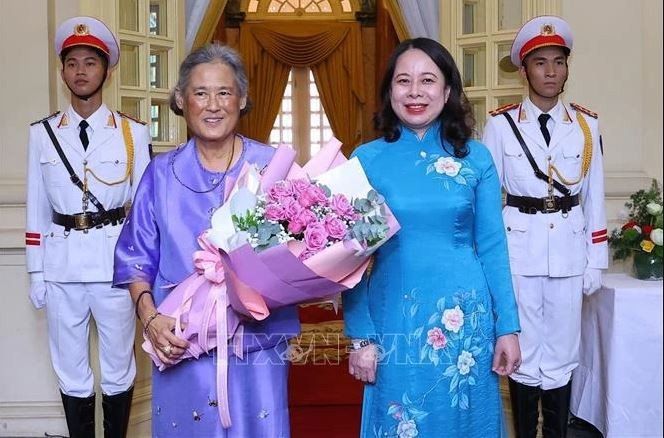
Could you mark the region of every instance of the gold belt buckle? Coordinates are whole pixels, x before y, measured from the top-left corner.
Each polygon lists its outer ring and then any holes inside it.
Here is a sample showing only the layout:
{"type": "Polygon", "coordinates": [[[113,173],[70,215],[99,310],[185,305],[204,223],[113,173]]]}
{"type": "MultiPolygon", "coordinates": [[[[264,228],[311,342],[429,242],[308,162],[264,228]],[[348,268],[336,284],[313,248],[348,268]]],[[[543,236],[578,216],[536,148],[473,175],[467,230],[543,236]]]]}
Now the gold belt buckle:
{"type": "Polygon", "coordinates": [[[86,213],[81,213],[73,215],[74,219],[74,230],[86,230],[91,228],[91,218],[90,214],[86,213]]]}
{"type": "Polygon", "coordinates": [[[556,206],[555,198],[553,196],[549,196],[543,199],[544,209],[542,210],[546,213],[549,213],[557,211],[556,206]]]}

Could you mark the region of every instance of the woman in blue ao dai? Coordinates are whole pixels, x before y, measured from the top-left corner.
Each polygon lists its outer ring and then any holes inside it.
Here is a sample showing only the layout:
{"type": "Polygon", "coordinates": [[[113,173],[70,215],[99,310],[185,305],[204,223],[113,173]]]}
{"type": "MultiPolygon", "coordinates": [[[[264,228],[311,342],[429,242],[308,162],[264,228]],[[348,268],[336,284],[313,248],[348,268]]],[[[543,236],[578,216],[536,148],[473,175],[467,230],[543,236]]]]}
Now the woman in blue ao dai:
{"type": "Polygon", "coordinates": [[[348,372],[365,382],[361,437],[493,437],[505,435],[499,388],[499,375],[508,375],[518,368],[521,358],[516,334],[520,329],[510,273],[506,241],[502,220],[500,186],[490,153],[481,143],[471,140],[473,120],[468,101],[462,89],[460,74],[449,52],[437,42],[423,37],[401,43],[392,55],[381,86],[382,108],[376,118],[377,127],[384,136],[358,148],[354,154],[361,162],[373,186],[383,195],[401,224],[401,231],[376,252],[372,272],[358,286],[343,295],[346,334],[354,340],[348,372]]]}

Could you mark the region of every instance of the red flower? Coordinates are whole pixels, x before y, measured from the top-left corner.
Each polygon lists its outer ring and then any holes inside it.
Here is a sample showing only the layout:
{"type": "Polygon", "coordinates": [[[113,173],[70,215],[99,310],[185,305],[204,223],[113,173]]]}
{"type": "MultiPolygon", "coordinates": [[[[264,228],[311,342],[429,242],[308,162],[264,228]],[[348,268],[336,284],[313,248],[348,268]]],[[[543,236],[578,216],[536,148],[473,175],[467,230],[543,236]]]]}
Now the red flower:
{"type": "Polygon", "coordinates": [[[643,233],[644,234],[649,236],[653,228],[652,226],[648,225],[644,225],[642,229],[643,233]]]}
{"type": "Polygon", "coordinates": [[[621,229],[624,230],[626,230],[633,227],[638,224],[636,222],[632,220],[624,224],[621,229]]]}

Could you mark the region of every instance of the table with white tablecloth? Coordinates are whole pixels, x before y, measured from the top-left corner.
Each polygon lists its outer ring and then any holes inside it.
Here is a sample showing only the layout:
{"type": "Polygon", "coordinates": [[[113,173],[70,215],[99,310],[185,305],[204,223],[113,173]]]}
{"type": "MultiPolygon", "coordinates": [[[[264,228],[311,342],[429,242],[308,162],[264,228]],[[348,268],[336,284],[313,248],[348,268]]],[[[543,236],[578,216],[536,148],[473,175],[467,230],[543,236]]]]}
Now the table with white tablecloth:
{"type": "Polygon", "coordinates": [[[663,300],[662,281],[648,281],[638,280],[625,274],[612,273],[604,275],[602,288],[590,296],[584,296],[579,367],[573,372],[571,413],[589,422],[602,432],[605,438],[618,437],[663,437],[663,300]]]}

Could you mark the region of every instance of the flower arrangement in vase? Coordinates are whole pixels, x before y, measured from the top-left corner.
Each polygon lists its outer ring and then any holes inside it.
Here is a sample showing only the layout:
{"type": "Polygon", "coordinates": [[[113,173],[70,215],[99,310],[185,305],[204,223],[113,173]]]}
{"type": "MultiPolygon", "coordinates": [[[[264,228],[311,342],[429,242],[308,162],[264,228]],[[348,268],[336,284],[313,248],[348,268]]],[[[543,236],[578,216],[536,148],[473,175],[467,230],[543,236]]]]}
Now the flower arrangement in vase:
{"type": "Polygon", "coordinates": [[[613,231],[609,239],[610,246],[613,250],[613,260],[624,260],[633,257],[633,273],[636,278],[646,280],[662,280],[663,260],[663,217],[662,196],[661,189],[657,181],[653,180],[651,186],[648,190],[640,190],[632,194],[629,201],[625,203],[625,210],[620,213],[625,222],[620,228],[613,231]]]}

